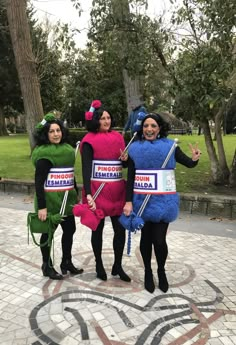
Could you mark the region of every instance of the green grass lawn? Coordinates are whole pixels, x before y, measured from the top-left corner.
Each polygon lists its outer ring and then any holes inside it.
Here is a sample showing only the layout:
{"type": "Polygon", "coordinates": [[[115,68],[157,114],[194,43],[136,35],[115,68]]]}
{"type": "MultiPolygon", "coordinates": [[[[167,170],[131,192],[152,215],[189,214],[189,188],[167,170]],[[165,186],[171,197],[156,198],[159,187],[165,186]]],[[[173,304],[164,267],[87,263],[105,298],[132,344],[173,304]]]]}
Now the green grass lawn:
{"type": "MultiPolygon", "coordinates": [[[[197,143],[202,152],[201,158],[197,167],[189,169],[177,163],[176,174],[177,190],[180,192],[191,192],[226,193],[223,187],[221,188],[214,186],[209,183],[210,177],[210,165],[203,135],[199,136],[195,135],[190,136],[184,135],[182,136],[169,136],[172,138],[177,137],[179,140],[178,144],[185,153],[191,156],[191,153],[188,145],[197,143]]],[[[13,179],[30,180],[34,180],[34,169],[30,157],[30,149],[27,135],[12,135],[5,137],[0,137],[0,177],[5,178],[13,179]]],[[[233,156],[236,145],[236,135],[228,135],[223,137],[224,145],[228,163],[230,168],[232,162],[233,156]]],[[[78,154],[76,162],[76,175],[77,183],[82,184],[80,155],[78,154]]],[[[232,193],[230,190],[228,194],[232,193]]]]}
{"type": "MultiPolygon", "coordinates": [[[[32,180],[34,179],[34,168],[30,156],[30,149],[28,137],[27,135],[24,135],[13,135],[6,137],[0,137],[0,158],[1,162],[0,169],[0,177],[5,178],[11,179],[32,180]]],[[[80,155],[78,154],[76,162],[76,177],[78,183],[82,183],[81,172],[81,168],[80,155]]]]}

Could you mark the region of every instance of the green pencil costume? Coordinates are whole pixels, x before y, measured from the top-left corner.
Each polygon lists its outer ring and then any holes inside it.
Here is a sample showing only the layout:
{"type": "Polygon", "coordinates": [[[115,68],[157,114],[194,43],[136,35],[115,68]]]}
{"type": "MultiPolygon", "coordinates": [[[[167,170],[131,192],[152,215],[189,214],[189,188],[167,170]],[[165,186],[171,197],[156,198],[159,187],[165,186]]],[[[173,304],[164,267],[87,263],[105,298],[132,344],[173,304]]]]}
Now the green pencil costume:
{"type": "MultiPolygon", "coordinates": [[[[45,159],[49,160],[52,164],[54,169],[57,168],[63,169],[61,170],[55,170],[55,177],[50,180],[51,184],[45,191],[46,204],[48,212],[55,214],[59,213],[64,196],[65,190],[69,190],[67,202],[65,210],[65,215],[72,215],[72,209],[73,205],[77,203],[77,194],[74,188],[74,178],[73,169],[75,162],[75,153],[73,148],[68,144],[64,143],[59,145],[51,144],[39,146],[35,148],[32,154],[32,160],[35,167],[37,162],[37,161],[41,159],[45,159]],[[63,175],[64,168],[70,168],[70,169],[66,177],[64,176],[64,180],[59,178],[63,175]],[[59,184],[60,181],[64,183],[59,184]]],[[[37,213],[38,207],[37,199],[35,196],[35,209],[37,213]]],[[[50,169],[49,175],[52,174],[50,169]]],[[[64,171],[64,175],[67,173],[64,171]]]]}
{"type": "MultiPolygon", "coordinates": [[[[32,153],[32,160],[38,174],[34,175],[40,175],[40,169],[38,166],[42,167],[43,180],[46,176],[43,187],[41,178],[38,182],[36,176],[35,184],[42,189],[44,188],[43,198],[45,199],[47,212],[53,214],[59,214],[62,204],[65,192],[68,190],[68,196],[63,220],[60,224],[63,231],[61,242],[62,246],[62,261],[60,266],[63,275],[68,271],[74,274],[79,274],[83,272],[83,269],[77,269],[73,264],[71,260],[71,255],[73,239],[73,235],[76,229],[75,220],[71,210],[76,202],[77,204],[77,192],[75,188],[74,170],[75,158],[75,152],[71,145],[64,143],[59,144],[48,144],[37,146],[32,153]]],[[[50,256],[50,249],[46,246],[40,247],[43,259],[42,269],[44,276],[48,276],[52,279],[62,279],[62,276],[54,270],[50,256]]],[[[38,196],[36,192],[34,201],[35,205],[35,212],[44,207],[38,205],[38,196]]],[[[47,234],[41,234],[40,243],[44,243],[47,239],[47,234]]]]}

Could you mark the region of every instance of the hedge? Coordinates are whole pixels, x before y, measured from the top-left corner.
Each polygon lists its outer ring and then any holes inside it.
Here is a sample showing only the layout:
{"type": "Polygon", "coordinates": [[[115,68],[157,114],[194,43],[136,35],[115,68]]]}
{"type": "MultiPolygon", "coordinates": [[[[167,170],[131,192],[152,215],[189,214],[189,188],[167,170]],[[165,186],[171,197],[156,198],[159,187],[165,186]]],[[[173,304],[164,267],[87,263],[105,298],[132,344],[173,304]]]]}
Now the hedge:
{"type": "MultiPolygon", "coordinates": [[[[88,133],[87,130],[83,129],[72,129],[74,130],[70,130],[70,134],[69,136],[70,142],[73,147],[75,147],[77,142],[82,140],[84,136],[88,133]]],[[[125,139],[126,145],[129,141],[130,139],[130,135],[127,131],[125,134],[125,139]]],[[[121,133],[122,133],[122,129],[114,129],[116,130],[121,133]]]]}

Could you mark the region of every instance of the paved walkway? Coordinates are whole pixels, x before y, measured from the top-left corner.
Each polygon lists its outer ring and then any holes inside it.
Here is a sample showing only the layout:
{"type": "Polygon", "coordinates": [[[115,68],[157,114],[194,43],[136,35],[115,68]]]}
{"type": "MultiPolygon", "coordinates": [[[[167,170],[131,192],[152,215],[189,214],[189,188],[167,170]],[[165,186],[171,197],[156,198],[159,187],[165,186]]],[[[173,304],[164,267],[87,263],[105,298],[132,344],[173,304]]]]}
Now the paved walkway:
{"type": "MultiPolygon", "coordinates": [[[[107,220],[104,233],[104,262],[108,275],[108,282],[103,282],[96,279],[90,241],[90,230],[79,223],[77,218],[77,230],[74,240],[73,255],[75,264],[84,268],[84,274],[76,276],[66,276],[63,281],[53,281],[43,277],[40,268],[41,263],[40,250],[31,242],[27,244],[26,218],[28,210],[34,209],[29,196],[0,194],[0,345],[43,345],[47,344],[74,345],[80,344],[93,345],[167,345],[197,344],[226,345],[236,344],[236,222],[219,218],[214,219],[182,213],[177,221],[170,226],[168,235],[169,253],[167,264],[167,274],[170,285],[169,291],[165,294],[158,289],[152,294],[143,289],[143,269],[138,247],[139,241],[139,234],[134,235],[132,241],[132,257],[124,256],[124,267],[132,279],[132,283],[126,283],[109,275],[113,261],[111,225],[107,220]]],[[[55,253],[56,267],[59,268],[61,252],[60,247],[61,230],[57,229],[55,240],[55,253]]]]}

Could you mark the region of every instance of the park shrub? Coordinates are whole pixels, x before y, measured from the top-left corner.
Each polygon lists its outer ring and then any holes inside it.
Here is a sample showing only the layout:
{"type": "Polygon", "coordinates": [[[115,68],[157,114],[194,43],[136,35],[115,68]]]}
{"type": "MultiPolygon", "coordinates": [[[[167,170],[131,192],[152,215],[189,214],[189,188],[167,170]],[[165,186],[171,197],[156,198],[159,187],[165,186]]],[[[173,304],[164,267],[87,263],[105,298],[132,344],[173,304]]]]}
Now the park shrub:
{"type": "Polygon", "coordinates": [[[26,129],[24,127],[16,126],[16,132],[17,134],[21,134],[26,133],[26,129]]]}
{"type": "Polygon", "coordinates": [[[79,129],[81,130],[74,129],[72,130],[70,130],[70,136],[69,134],[70,144],[74,147],[75,147],[77,142],[82,140],[83,138],[87,133],[87,132],[84,128],[84,130],[79,129]]]}

